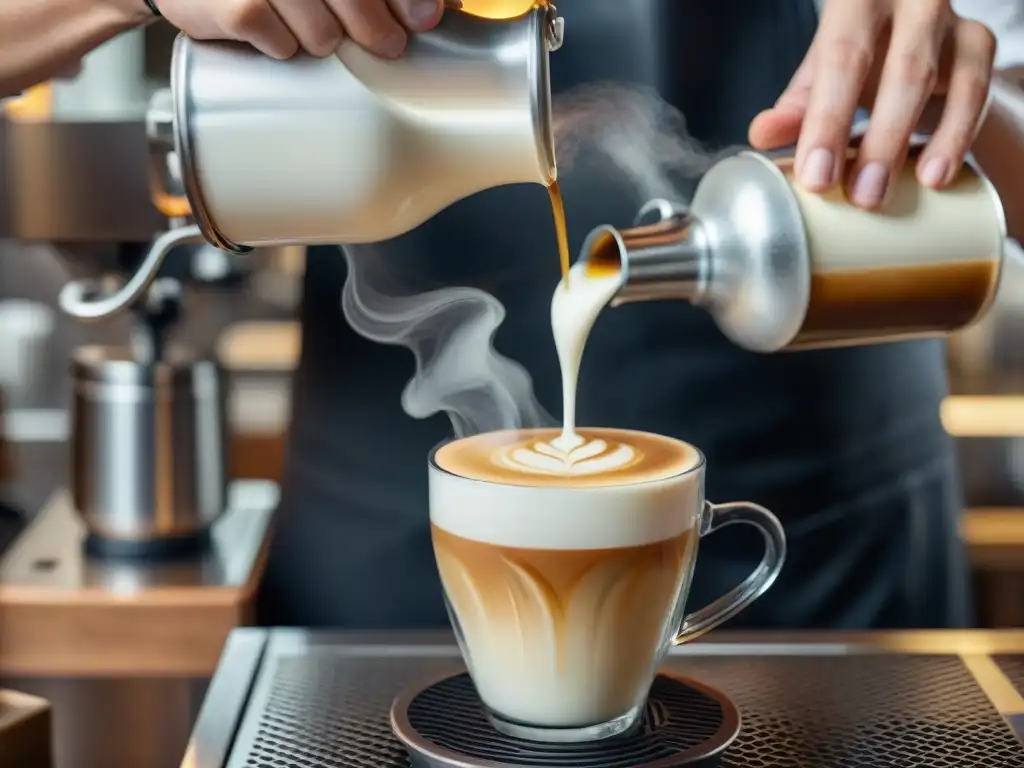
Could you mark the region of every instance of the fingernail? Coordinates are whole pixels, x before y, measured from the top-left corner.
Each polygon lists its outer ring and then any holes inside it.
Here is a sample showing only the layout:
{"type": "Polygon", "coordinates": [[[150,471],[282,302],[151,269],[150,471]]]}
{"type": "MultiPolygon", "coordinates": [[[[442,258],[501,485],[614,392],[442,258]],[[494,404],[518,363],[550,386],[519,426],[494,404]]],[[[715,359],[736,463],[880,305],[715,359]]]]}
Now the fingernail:
{"type": "Polygon", "coordinates": [[[945,158],[931,158],[926,162],[921,170],[920,177],[921,182],[926,186],[931,187],[936,187],[942,184],[948,175],[949,163],[945,158]]]}
{"type": "Polygon", "coordinates": [[[436,20],[438,15],[439,5],[435,0],[414,0],[409,7],[409,16],[411,21],[417,28],[426,27],[436,20]]]}
{"type": "Polygon", "coordinates": [[[835,165],[833,153],[825,148],[816,148],[809,153],[804,161],[801,173],[801,182],[807,187],[815,191],[823,191],[834,184],[835,172],[835,165]]]}
{"type": "Polygon", "coordinates": [[[851,191],[851,199],[857,206],[874,207],[881,203],[885,195],[888,181],[888,169],[881,163],[873,162],[864,167],[857,177],[851,191]]]}

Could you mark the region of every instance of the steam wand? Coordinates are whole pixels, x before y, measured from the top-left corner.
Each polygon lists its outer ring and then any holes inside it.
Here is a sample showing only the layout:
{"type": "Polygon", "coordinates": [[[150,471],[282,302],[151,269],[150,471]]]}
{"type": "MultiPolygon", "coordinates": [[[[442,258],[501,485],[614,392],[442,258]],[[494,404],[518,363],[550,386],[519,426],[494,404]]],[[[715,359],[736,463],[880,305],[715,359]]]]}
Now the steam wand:
{"type": "Polygon", "coordinates": [[[163,360],[168,330],[180,319],[182,300],[182,285],[178,280],[171,278],[159,278],[148,288],[144,300],[132,307],[134,318],[132,337],[132,349],[135,360],[142,365],[152,365],[163,360]]]}

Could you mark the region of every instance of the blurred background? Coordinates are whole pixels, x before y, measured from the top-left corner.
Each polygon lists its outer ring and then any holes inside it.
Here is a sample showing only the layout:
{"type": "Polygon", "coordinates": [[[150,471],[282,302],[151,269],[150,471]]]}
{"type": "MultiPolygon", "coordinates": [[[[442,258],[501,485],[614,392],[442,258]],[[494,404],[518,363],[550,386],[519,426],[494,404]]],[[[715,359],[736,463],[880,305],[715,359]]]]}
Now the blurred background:
{"type": "MultiPolygon", "coordinates": [[[[166,169],[167,154],[146,119],[153,95],[166,86],[174,30],[160,24],[126,35],[89,55],[76,79],[43,84],[3,104],[0,113],[0,685],[39,695],[53,704],[57,763],[61,768],[177,765],[207,681],[229,629],[249,622],[287,442],[292,373],[299,359],[301,338],[296,318],[306,253],[300,248],[268,249],[239,257],[205,246],[182,246],[161,269],[161,284],[174,298],[171,312],[163,303],[95,325],[76,322],[58,311],[58,296],[68,279],[92,278],[100,288],[133,272],[155,235],[188,220],[188,207],[172,186],[152,188],[153,168],[166,169]],[[222,479],[230,513],[217,513],[211,545],[170,562],[157,551],[131,552],[128,557],[88,551],[90,532],[102,525],[153,526],[159,526],[159,506],[127,522],[105,518],[102,504],[146,496],[134,473],[158,466],[162,451],[208,450],[211,442],[228,456],[222,479]],[[127,347],[158,324],[166,348],[189,347],[196,357],[218,360],[223,372],[217,396],[210,400],[198,387],[196,374],[168,386],[150,382],[145,396],[207,409],[224,430],[207,435],[187,434],[170,448],[137,425],[159,421],[161,412],[123,411],[126,390],[80,372],[73,379],[70,359],[82,346],[127,347]],[[97,454],[105,457],[103,481],[71,484],[70,466],[91,478],[97,454]],[[74,424],[68,408],[80,396],[93,420],[74,424]],[[135,440],[112,446],[123,432],[135,440]],[[100,506],[90,518],[82,505],[100,506]]],[[[996,307],[983,322],[952,339],[948,349],[952,392],[943,405],[942,422],[959,443],[966,497],[963,535],[970,549],[981,622],[988,627],[1024,627],[1024,254],[1013,244],[996,307]]],[[[509,16],[530,6],[533,0],[463,0],[466,8],[489,16],[509,16]]],[[[175,489],[195,490],[207,481],[176,474],[175,489]]]]}

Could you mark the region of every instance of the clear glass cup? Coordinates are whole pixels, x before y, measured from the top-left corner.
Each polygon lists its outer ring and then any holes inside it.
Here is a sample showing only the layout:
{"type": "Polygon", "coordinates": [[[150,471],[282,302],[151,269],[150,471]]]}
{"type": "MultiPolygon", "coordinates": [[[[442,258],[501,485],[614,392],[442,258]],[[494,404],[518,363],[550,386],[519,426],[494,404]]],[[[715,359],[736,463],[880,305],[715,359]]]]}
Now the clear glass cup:
{"type": "Polygon", "coordinates": [[[654,676],[671,647],[692,640],[735,616],[770,587],[783,567],[786,545],[783,527],[771,511],[750,502],[712,504],[704,499],[705,458],[696,448],[679,443],[698,457],[688,470],[665,479],[612,486],[575,488],[510,484],[462,477],[437,465],[437,447],[429,457],[430,515],[434,550],[454,631],[469,671],[493,726],[506,735],[535,741],[572,743],[603,739],[629,731],[639,721],[654,676]],[[762,560],[742,583],[704,608],[684,613],[700,539],[724,527],[742,522],[760,530],[765,546],[762,560]]]}

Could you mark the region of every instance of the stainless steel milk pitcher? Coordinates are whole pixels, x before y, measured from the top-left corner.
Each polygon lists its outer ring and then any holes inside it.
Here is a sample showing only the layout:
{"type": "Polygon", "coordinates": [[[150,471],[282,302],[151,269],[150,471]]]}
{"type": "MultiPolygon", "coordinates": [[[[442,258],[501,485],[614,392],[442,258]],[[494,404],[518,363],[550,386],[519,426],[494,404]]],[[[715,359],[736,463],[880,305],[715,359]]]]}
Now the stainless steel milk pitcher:
{"type": "Polygon", "coordinates": [[[622,230],[604,226],[589,233],[580,258],[597,264],[620,263],[623,283],[612,304],[659,299],[685,299],[708,310],[725,336],[743,348],[760,352],[862,344],[947,333],[965,327],[982,316],[993,303],[1000,277],[1006,228],[1002,206],[993,186],[975,166],[968,164],[949,190],[935,191],[919,185],[913,167],[920,147],[914,147],[883,210],[871,213],[852,206],[840,187],[824,195],[805,191],[793,178],[793,150],[767,154],[745,151],[717,162],[701,180],[688,207],[657,199],[642,207],[635,228],[622,230]]]}
{"type": "Polygon", "coordinates": [[[543,4],[516,18],[495,21],[451,9],[433,31],[412,36],[401,60],[380,60],[348,39],[329,59],[298,56],[285,62],[271,59],[243,44],[201,41],[179,36],[173,50],[170,111],[164,99],[149,117],[151,140],[165,141],[172,132],[174,149],[168,161],[181,180],[195,223],[158,239],[135,278],[115,295],[90,301],[82,286],[70,286],[62,298],[63,309],[80,319],[96,319],[118,312],[142,294],[170,248],[203,239],[225,250],[242,253],[261,246],[361,243],[382,241],[407,232],[458,200],[488,188],[527,181],[549,186],[556,176],[548,55],[562,45],[563,21],[554,6],[543,4]]]}

